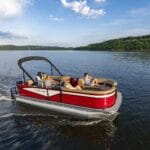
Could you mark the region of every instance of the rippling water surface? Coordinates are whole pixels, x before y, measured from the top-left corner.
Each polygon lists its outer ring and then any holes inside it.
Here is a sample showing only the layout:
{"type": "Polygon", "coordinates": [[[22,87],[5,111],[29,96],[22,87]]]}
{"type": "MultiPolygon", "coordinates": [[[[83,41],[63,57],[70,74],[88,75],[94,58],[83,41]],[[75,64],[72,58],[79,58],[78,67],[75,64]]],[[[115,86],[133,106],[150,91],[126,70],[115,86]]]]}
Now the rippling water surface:
{"type": "Polygon", "coordinates": [[[120,114],[114,122],[104,121],[97,121],[89,122],[76,120],[50,112],[26,106],[15,104],[17,103],[11,101],[9,97],[9,89],[15,85],[16,80],[20,79],[22,74],[17,65],[17,60],[22,57],[30,55],[30,52],[16,51],[2,51],[0,54],[0,149],[40,149],[44,150],[51,149],[76,149],[74,150],[83,149],[94,149],[98,150],[103,149],[107,150],[111,149],[132,150],[149,150],[150,148],[150,54],[144,53],[129,53],[107,52],[101,52],[59,51],[37,51],[39,52],[31,51],[31,55],[47,56],[64,74],[78,77],[82,76],[84,72],[89,72],[92,76],[101,77],[113,78],[119,82],[119,89],[123,95],[123,102],[120,110],[120,114]]]}

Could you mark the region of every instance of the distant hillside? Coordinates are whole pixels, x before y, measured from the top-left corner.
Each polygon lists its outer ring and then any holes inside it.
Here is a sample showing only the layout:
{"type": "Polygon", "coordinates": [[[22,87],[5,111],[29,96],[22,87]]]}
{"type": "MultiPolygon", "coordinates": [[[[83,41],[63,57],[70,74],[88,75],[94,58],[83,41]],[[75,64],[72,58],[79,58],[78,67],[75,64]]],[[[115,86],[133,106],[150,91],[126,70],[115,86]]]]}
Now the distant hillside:
{"type": "Polygon", "coordinates": [[[0,50],[29,50],[27,49],[34,50],[67,50],[68,48],[53,46],[42,46],[28,45],[23,46],[9,45],[0,45],[0,50]]]}
{"type": "Polygon", "coordinates": [[[150,52],[150,35],[144,35],[146,36],[129,37],[116,39],[110,40],[104,42],[92,44],[86,46],[76,47],[77,48],[67,47],[69,48],[54,46],[45,46],[27,45],[22,46],[10,45],[0,45],[0,50],[29,50],[27,49],[34,50],[82,50],[105,51],[145,51],[150,52]]]}
{"type": "Polygon", "coordinates": [[[96,50],[100,51],[98,50],[115,51],[149,51],[150,53],[150,35],[144,35],[146,36],[130,37],[122,38],[110,40],[103,42],[99,43],[91,44],[87,46],[79,47],[78,47],[74,49],[83,50],[96,50]]]}

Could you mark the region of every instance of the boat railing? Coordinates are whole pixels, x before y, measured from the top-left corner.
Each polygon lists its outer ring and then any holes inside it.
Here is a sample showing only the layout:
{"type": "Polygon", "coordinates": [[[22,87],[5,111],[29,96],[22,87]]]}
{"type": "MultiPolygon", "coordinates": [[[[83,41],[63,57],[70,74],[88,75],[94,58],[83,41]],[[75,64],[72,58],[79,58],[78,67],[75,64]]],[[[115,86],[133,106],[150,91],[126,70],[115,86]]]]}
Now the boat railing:
{"type": "Polygon", "coordinates": [[[49,66],[50,64],[51,75],[54,75],[54,69],[60,76],[64,76],[63,75],[57,67],[48,59],[44,57],[38,56],[28,56],[30,57],[25,57],[18,60],[18,65],[23,72],[23,77],[24,83],[26,81],[25,77],[28,76],[30,80],[31,79],[34,83],[36,82],[34,78],[34,77],[31,76],[30,73],[27,72],[27,71],[22,65],[24,62],[36,60],[42,60],[48,62],[49,66]]]}

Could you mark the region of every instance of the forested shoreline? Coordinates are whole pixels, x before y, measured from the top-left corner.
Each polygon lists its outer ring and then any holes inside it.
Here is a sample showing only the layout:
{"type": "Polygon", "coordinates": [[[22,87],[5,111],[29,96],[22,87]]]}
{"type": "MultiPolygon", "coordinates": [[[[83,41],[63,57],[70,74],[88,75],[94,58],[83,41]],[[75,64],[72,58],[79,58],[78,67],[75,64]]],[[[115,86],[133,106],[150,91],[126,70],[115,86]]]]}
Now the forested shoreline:
{"type": "Polygon", "coordinates": [[[106,41],[100,43],[90,44],[86,46],[74,47],[76,48],[71,47],[67,47],[51,46],[46,46],[28,45],[21,46],[13,45],[0,45],[0,50],[82,50],[105,51],[141,51],[150,52],[150,35],[144,35],[146,36],[129,37],[114,39],[106,41]]]}

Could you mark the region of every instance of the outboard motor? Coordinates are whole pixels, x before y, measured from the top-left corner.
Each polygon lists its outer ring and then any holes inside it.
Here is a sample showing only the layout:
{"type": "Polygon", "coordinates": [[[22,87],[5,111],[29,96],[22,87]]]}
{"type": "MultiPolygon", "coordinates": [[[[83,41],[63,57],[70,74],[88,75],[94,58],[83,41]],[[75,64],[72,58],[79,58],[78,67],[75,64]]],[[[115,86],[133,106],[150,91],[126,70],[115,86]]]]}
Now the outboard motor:
{"type": "Polygon", "coordinates": [[[10,93],[11,91],[11,99],[16,100],[16,97],[17,91],[16,87],[12,87],[14,88],[11,88],[10,93]]]}
{"type": "Polygon", "coordinates": [[[19,84],[23,84],[23,81],[17,81],[16,83],[16,87],[12,87],[10,90],[11,94],[11,99],[16,100],[16,94],[18,93],[17,88],[19,84]]]}

